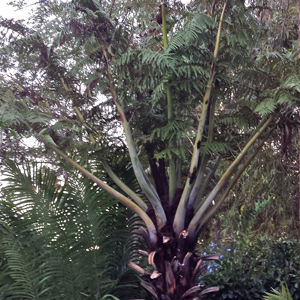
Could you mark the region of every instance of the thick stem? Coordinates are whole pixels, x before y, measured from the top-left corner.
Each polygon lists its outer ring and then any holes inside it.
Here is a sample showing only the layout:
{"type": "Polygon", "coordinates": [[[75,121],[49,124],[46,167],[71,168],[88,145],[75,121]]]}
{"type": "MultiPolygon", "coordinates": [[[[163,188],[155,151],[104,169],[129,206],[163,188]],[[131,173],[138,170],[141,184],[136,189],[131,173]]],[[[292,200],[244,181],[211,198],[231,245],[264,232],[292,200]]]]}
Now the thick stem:
{"type": "MultiPolygon", "coordinates": [[[[250,164],[261,148],[264,145],[266,138],[261,141],[257,147],[253,152],[247,159],[245,163],[241,166],[235,174],[233,178],[230,182],[226,188],[226,189],[222,194],[216,205],[209,211],[201,221],[197,230],[197,237],[200,232],[200,231],[206,224],[214,215],[217,211],[218,209],[224,201],[234,186],[245,170],[250,164]]],[[[273,129],[266,135],[269,136],[270,134],[273,129]]]]}
{"type": "MultiPolygon", "coordinates": [[[[104,168],[112,180],[129,196],[145,211],[147,211],[148,207],[146,203],[133,191],[122,181],[117,177],[117,176],[112,170],[109,165],[106,161],[103,161],[102,164],[104,168]]],[[[84,118],[79,109],[75,105],[74,109],[83,126],[89,131],[89,129],[87,124],[84,118]]],[[[92,144],[96,144],[96,142],[92,134],[89,132],[89,138],[92,144]]]]}
{"type": "Polygon", "coordinates": [[[220,41],[221,32],[224,16],[228,1],[226,1],[224,5],[220,20],[216,39],[216,43],[212,61],[210,71],[210,77],[207,84],[205,93],[201,107],[201,111],[202,110],[198,126],[197,132],[193,149],[193,153],[188,176],[184,189],[183,193],[178,206],[174,220],[173,227],[175,234],[176,232],[177,237],[184,228],[185,217],[187,206],[187,202],[196,177],[196,176],[200,154],[200,148],[203,135],[203,132],[207,115],[210,97],[216,71],[216,64],[217,60],[220,41]]]}
{"type": "Polygon", "coordinates": [[[145,211],[147,211],[148,207],[146,203],[133,191],[121,180],[120,180],[110,167],[106,161],[103,161],[102,164],[104,168],[110,177],[125,193],[135,201],[137,205],[138,205],[145,211]]]}
{"type": "Polygon", "coordinates": [[[213,133],[214,125],[215,113],[216,97],[213,97],[211,102],[210,109],[209,121],[208,130],[208,137],[207,139],[208,143],[212,143],[213,141],[214,134],[213,133]]]}
{"type": "Polygon", "coordinates": [[[196,196],[196,199],[194,205],[196,211],[199,209],[202,197],[204,196],[205,192],[207,189],[212,177],[213,177],[219,164],[221,160],[221,156],[218,156],[213,166],[213,167],[210,172],[207,176],[196,196]]]}
{"type": "Polygon", "coordinates": [[[151,174],[155,184],[156,190],[163,204],[167,198],[168,199],[169,192],[168,187],[168,180],[166,174],[165,161],[164,157],[157,160],[154,156],[154,154],[155,148],[153,144],[148,144],[147,142],[144,147],[147,153],[148,159],[150,166],[151,174]]]}
{"type": "Polygon", "coordinates": [[[164,227],[166,223],[166,217],[165,212],[162,206],[158,195],[152,184],[149,179],[146,175],[143,169],[140,161],[138,157],[132,136],[131,130],[123,109],[117,98],[111,74],[110,74],[107,55],[106,51],[103,47],[103,54],[105,58],[106,67],[109,86],[112,96],[115,105],[119,113],[122,123],[125,135],[129,153],[131,160],[134,172],[137,179],[142,190],[151,204],[154,210],[158,227],[160,229],[164,227]]]}
{"type": "Polygon", "coordinates": [[[204,177],[205,172],[209,156],[210,155],[206,154],[202,157],[201,164],[196,178],[194,186],[190,194],[190,195],[187,206],[189,211],[194,207],[194,204],[197,198],[197,196],[199,193],[199,191],[202,186],[201,184],[204,177]]]}
{"type": "Polygon", "coordinates": [[[181,184],[182,172],[182,165],[183,163],[182,158],[178,157],[177,159],[176,166],[176,189],[180,188],[181,184]]]}
{"type": "Polygon", "coordinates": [[[236,168],[237,168],[241,161],[245,156],[248,150],[272,121],[273,117],[271,116],[251,139],[223,175],[217,184],[208,196],[195,215],[191,221],[188,229],[189,239],[195,239],[196,231],[201,220],[206,210],[211,203],[219,192],[226,184],[230,178],[236,168]]]}
{"type": "MultiPolygon", "coordinates": [[[[175,158],[173,154],[172,153],[170,158],[169,165],[169,207],[173,206],[172,205],[176,189],[176,167],[175,158]]],[[[162,25],[163,41],[164,49],[164,53],[166,54],[168,43],[167,31],[166,26],[166,10],[164,4],[161,5],[162,25]]],[[[172,97],[171,88],[168,84],[167,89],[167,101],[168,117],[168,121],[169,123],[173,121],[173,108],[172,97]]],[[[170,140],[169,142],[169,146],[171,149],[175,146],[174,141],[175,140],[170,140]]]]}
{"type": "MultiPolygon", "coordinates": [[[[176,167],[175,158],[173,154],[172,155],[169,162],[169,207],[172,207],[176,189],[176,177],[177,179],[176,172],[176,167]]],[[[169,144],[170,148],[174,147],[174,144],[171,140],[169,144]]]]}
{"type": "Polygon", "coordinates": [[[149,216],[145,212],[144,210],[134,203],[128,198],[123,195],[117,191],[95,176],[83,167],[70,158],[64,153],[55,146],[46,141],[42,136],[40,139],[45,145],[67,161],[69,163],[94,182],[105,190],[122,203],[127,207],[137,214],[145,223],[147,227],[149,234],[150,240],[152,245],[156,245],[157,241],[157,232],[155,226],[149,216]]]}

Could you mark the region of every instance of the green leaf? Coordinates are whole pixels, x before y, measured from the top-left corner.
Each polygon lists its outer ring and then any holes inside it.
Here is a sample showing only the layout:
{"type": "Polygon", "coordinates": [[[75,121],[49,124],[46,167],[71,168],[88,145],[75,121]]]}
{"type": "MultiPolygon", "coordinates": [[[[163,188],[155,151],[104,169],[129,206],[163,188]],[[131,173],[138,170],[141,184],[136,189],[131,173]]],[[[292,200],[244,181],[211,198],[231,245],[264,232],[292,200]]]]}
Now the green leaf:
{"type": "Polygon", "coordinates": [[[273,98],[267,98],[265,99],[257,105],[254,111],[261,114],[262,115],[266,115],[274,111],[276,107],[276,104],[273,98]]]}
{"type": "Polygon", "coordinates": [[[58,147],[56,143],[54,141],[50,135],[43,135],[43,138],[46,142],[51,144],[57,147],[58,147]]]}
{"type": "Polygon", "coordinates": [[[266,297],[265,295],[264,298],[266,300],[293,300],[286,283],[285,284],[281,283],[281,292],[277,291],[276,290],[272,288],[272,293],[266,293],[266,297]]]}

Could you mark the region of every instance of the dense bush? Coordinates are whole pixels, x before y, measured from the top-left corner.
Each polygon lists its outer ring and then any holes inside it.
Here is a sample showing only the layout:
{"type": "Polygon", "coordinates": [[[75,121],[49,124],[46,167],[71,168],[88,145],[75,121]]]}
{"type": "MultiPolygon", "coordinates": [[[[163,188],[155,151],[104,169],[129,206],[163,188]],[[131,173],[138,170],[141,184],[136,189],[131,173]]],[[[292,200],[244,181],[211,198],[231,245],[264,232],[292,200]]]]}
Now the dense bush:
{"type": "Polygon", "coordinates": [[[211,252],[223,253],[220,257],[220,261],[209,267],[207,274],[201,279],[206,286],[220,286],[220,292],[208,295],[205,299],[237,299],[241,300],[245,299],[261,299],[265,292],[271,291],[271,288],[279,289],[281,282],[286,282],[289,289],[294,300],[300,299],[299,281],[300,269],[299,265],[300,259],[299,243],[293,240],[280,239],[275,240],[265,237],[261,237],[257,238],[251,242],[241,236],[241,239],[237,239],[233,242],[224,243],[219,247],[214,246],[211,252]]]}

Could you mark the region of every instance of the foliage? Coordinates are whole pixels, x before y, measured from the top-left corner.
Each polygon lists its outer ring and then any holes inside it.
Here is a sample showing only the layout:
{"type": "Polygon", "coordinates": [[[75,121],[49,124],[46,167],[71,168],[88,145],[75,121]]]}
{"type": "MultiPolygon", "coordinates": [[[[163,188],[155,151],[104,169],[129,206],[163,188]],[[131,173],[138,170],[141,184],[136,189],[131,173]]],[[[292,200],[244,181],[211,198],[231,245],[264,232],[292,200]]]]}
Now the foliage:
{"type": "Polygon", "coordinates": [[[232,241],[225,240],[219,247],[212,248],[219,253],[223,253],[219,262],[210,268],[208,273],[202,278],[205,284],[220,285],[220,291],[210,295],[209,299],[261,299],[265,292],[269,292],[272,287],[279,289],[281,282],[285,281],[293,299],[300,299],[299,288],[299,262],[300,256],[298,243],[296,240],[274,239],[266,237],[260,237],[249,239],[243,239],[243,236],[237,234],[232,241]]]}
{"type": "Polygon", "coordinates": [[[220,261],[210,268],[208,273],[203,277],[204,282],[212,284],[219,282],[220,288],[220,292],[215,294],[212,299],[260,299],[265,291],[269,291],[272,286],[278,288],[282,281],[286,281],[295,300],[300,298],[298,281],[300,270],[298,262],[300,254],[297,240],[285,238],[277,238],[259,235],[257,233],[256,226],[256,222],[259,221],[272,201],[270,198],[260,201],[254,202],[255,206],[251,210],[241,207],[238,221],[234,221],[236,225],[236,231],[231,231],[230,227],[223,231],[225,238],[218,244],[209,244],[211,252],[215,251],[222,253],[220,261]]]}
{"type": "Polygon", "coordinates": [[[88,180],[75,173],[69,173],[68,184],[61,185],[61,181],[56,176],[48,167],[27,162],[23,167],[19,167],[11,161],[6,162],[6,178],[7,184],[3,189],[4,197],[1,201],[1,211],[0,260],[1,258],[0,299],[108,299],[129,299],[139,295],[137,278],[133,271],[127,265],[128,260],[134,257],[136,241],[133,235],[137,222],[123,207],[117,204],[115,200],[88,180]]]}
{"type": "MultiPolygon", "coordinates": [[[[255,234],[262,235],[266,234],[275,238],[286,237],[293,238],[297,238],[298,234],[298,214],[297,210],[298,204],[298,172],[296,166],[296,162],[298,158],[297,143],[298,136],[294,133],[290,144],[287,145],[286,153],[283,153],[284,145],[281,137],[277,133],[272,135],[272,146],[264,147],[250,166],[246,169],[243,177],[239,179],[239,183],[232,190],[220,211],[217,218],[222,225],[214,229],[213,223],[211,230],[213,232],[217,230],[229,236],[236,231],[241,221],[245,223],[252,219],[252,215],[255,209],[255,204],[259,202],[268,201],[268,203],[260,213],[256,215],[251,231],[255,234]],[[272,154],[274,159],[269,159],[272,154]],[[281,180],[284,176],[285,180],[281,180]]],[[[290,134],[296,131],[296,127],[285,127],[290,134]]]]}
{"type": "Polygon", "coordinates": [[[281,300],[291,300],[293,299],[290,293],[286,284],[281,283],[281,290],[280,292],[275,290],[276,289],[272,289],[272,293],[266,293],[266,297],[265,295],[264,298],[266,300],[276,300],[274,299],[281,300]]]}
{"type": "MultiPolygon", "coordinates": [[[[276,130],[271,133],[268,140],[238,181],[238,183],[230,192],[215,223],[219,224],[215,230],[219,232],[226,229],[227,233],[235,231],[241,214],[249,217],[254,209],[255,203],[270,198],[270,202],[255,220],[253,231],[257,234],[267,234],[278,238],[282,236],[294,238],[299,237],[299,215],[297,207],[299,206],[298,175],[298,133],[299,117],[297,113],[298,108],[287,105],[276,130]]],[[[299,72],[299,55],[294,50],[298,36],[298,27],[294,24],[298,24],[298,1],[272,1],[264,4],[260,1],[253,0],[248,2],[260,23],[262,31],[258,31],[257,43],[253,51],[253,58],[258,66],[265,70],[268,68],[270,77],[264,83],[266,88],[261,94],[265,99],[256,106],[255,110],[265,114],[275,110],[281,101],[285,101],[288,93],[290,105],[293,101],[294,93],[288,88],[298,86],[299,82],[295,74],[299,72]],[[263,19],[268,16],[268,19],[263,19]]]]}

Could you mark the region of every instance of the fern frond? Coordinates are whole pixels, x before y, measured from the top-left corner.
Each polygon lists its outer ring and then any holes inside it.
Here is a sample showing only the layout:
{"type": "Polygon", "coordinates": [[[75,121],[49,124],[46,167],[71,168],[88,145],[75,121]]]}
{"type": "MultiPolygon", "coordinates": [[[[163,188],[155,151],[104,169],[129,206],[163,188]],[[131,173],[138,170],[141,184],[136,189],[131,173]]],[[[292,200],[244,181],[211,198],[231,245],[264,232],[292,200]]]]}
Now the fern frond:
{"type": "Polygon", "coordinates": [[[287,77],[281,86],[282,88],[289,89],[295,91],[300,92],[300,78],[299,74],[293,74],[293,73],[287,77]]]}
{"type": "Polygon", "coordinates": [[[120,285],[127,288],[124,299],[129,299],[136,291],[137,278],[133,270],[126,265],[135,249],[133,244],[130,248],[124,245],[132,243],[129,235],[135,224],[124,226],[131,217],[122,205],[118,204],[102,190],[87,179],[74,174],[70,179],[71,185],[62,187],[54,173],[48,168],[42,168],[37,164],[26,163],[22,168],[8,160],[6,173],[8,185],[3,189],[6,200],[1,207],[0,213],[6,223],[5,237],[1,236],[0,251],[4,255],[6,262],[5,268],[6,284],[0,286],[0,294],[7,295],[5,299],[70,299],[81,300],[83,295],[96,295],[100,298],[108,294],[119,296],[120,285]]]}
{"type": "Polygon", "coordinates": [[[150,136],[150,140],[152,140],[156,136],[160,138],[163,141],[167,140],[172,139],[175,137],[178,139],[183,136],[185,136],[185,131],[187,127],[187,123],[181,120],[172,120],[166,125],[160,128],[155,128],[157,129],[153,130],[150,136]]]}
{"type": "Polygon", "coordinates": [[[285,103],[291,106],[293,104],[298,100],[298,97],[294,95],[289,91],[284,89],[280,89],[276,94],[276,100],[278,104],[285,104],[285,103]]]}
{"type": "Polygon", "coordinates": [[[184,26],[183,30],[176,34],[168,43],[167,52],[170,53],[188,46],[194,43],[199,40],[203,42],[207,41],[208,39],[206,32],[209,28],[215,28],[216,24],[212,18],[207,15],[203,13],[197,13],[197,14],[189,16],[189,18],[184,26]]]}
{"type": "Polygon", "coordinates": [[[268,114],[274,111],[276,107],[276,103],[273,98],[267,98],[260,102],[255,109],[255,112],[257,112],[261,114],[263,116],[268,114]]]}
{"type": "Polygon", "coordinates": [[[206,141],[201,143],[200,152],[202,154],[221,154],[228,153],[231,149],[230,145],[227,143],[217,142],[213,142],[211,143],[206,141]]]}

